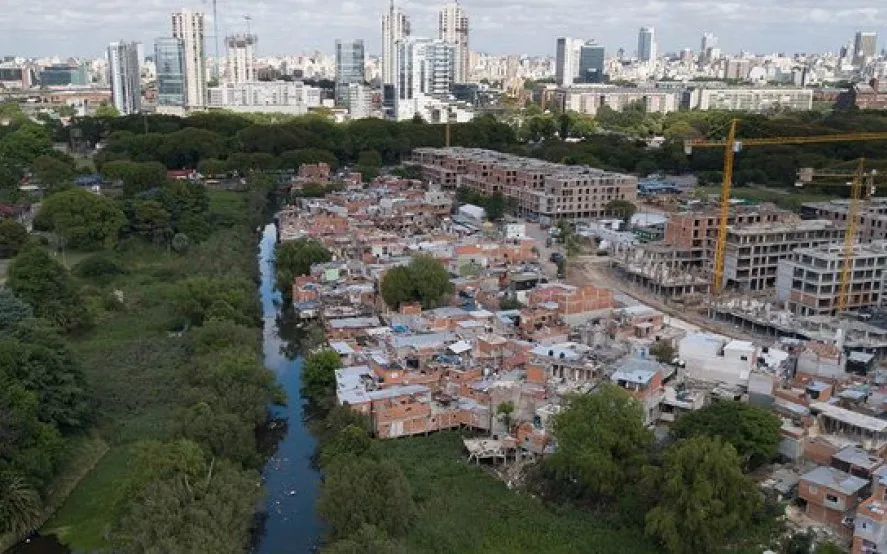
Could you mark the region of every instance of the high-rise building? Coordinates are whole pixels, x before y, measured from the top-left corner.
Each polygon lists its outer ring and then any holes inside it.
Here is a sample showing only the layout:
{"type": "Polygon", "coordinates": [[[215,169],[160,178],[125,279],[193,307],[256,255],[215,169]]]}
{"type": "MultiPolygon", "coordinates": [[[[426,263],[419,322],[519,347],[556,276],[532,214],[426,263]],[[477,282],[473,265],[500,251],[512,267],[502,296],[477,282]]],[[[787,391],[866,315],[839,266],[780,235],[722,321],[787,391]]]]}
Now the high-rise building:
{"type": "Polygon", "coordinates": [[[877,50],[877,34],[874,32],[864,32],[860,31],[855,34],[854,47],[854,57],[853,62],[857,67],[861,67],[865,65],[870,61],[875,58],[877,50]]]}
{"type": "Polygon", "coordinates": [[[184,9],[172,14],[172,37],[183,41],[186,100],[186,108],[199,108],[206,105],[206,59],[204,39],[204,13],[184,9]]]}
{"type": "Polygon", "coordinates": [[[157,91],[157,106],[184,108],[187,102],[185,64],[185,52],[183,39],[164,37],[155,40],[154,62],[156,67],[157,91]]]}
{"type": "Polygon", "coordinates": [[[227,61],[225,73],[225,81],[229,83],[239,83],[256,81],[254,53],[253,48],[257,41],[256,35],[250,34],[236,34],[226,37],[225,42],[227,49],[227,61]]]}
{"type": "Polygon", "coordinates": [[[112,42],[107,48],[108,66],[108,77],[111,88],[113,104],[121,115],[138,113],[141,108],[141,90],[140,67],[137,42],[112,42]]]}
{"type": "Polygon", "coordinates": [[[336,103],[340,105],[347,105],[349,85],[353,83],[361,84],[365,83],[365,55],[364,42],[361,38],[354,40],[336,40],[335,47],[335,87],[336,103]]]}
{"type": "Polygon", "coordinates": [[[654,61],[657,56],[657,50],[655,38],[655,29],[652,27],[641,27],[638,36],[638,58],[640,62],[647,62],[654,61]]]}
{"type": "Polygon", "coordinates": [[[700,51],[704,54],[709,49],[717,47],[717,37],[712,33],[708,32],[704,32],[701,39],[701,44],[700,51]]]}
{"type": "Polygon", "coordinates": [[[456,47],[444,41],[425,38],[410,37],[399,42],[397,59],[398,65],[396,88],[397,92],[396,109],[398,119],[408,119],[418,111],[417,103],[423,96],[434,97],[444,97],[450,94],[454,82],[456,47]]]}
{"type": "Polygon", "coordinates": [[[579,74],[579,70],[581,51],[584,41],[577,39],[562,37],[557,39],[556,60],[555,74],[556,82],[559,86],[571,86],[579,74]]]}
{"type": "Polygon", "coordinates": [[[468,83],[470,66],[469,57],[469,20],[461,6],[457,3],[447,4],[439,13],[438,38],[443,41],[454,46],[455,53],[454,66],[454,77],[456,83],[468,83]]]}
{"type": "Polygon", "coordinates": [[[397,75],[397,61],[396,59],[398,42],[410,36],[410,23],[407,15],[395,7],[394,0],[390,0],[389,12],[383,15],[382,22],[383,52],[382,59],[382,84],[391,84],[395,83],[397,75]]]}
{"type": "Polygon", "coordinates": [[[601,83],[604,81],[605,61],[605,47],[597,44],[593,41],[588,41],[580,46],[578,72],[576,76],[576,80],[581,83],[601,83]]]}

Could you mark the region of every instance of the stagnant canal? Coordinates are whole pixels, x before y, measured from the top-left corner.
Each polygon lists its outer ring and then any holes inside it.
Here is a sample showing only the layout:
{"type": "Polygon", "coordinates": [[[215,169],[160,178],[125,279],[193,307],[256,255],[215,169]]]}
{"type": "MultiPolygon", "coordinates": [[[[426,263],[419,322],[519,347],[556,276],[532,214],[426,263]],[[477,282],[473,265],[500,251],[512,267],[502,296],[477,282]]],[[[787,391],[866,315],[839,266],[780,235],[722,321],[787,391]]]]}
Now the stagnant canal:
{"type": "MultiPolygon", "coordinates": [[[[320,480],[319,472],[314,469],[311,460],[315,450],[315,440],[310,433],[303,417],[304,403],[300,397],[301,360],[296,347],[298,329],[283,317],[280,292],[275,288],[274,267],[274,253],[277,229],[273,223],[264,228],[259,247],[258,262],[261,276],[260,293],[264,320],[263,331],[264,364],[275,373],[289,400],[288,406],[274,409],[273,415],[279,426],[280,433],[272,433],[275,444],[263,471],[263,478],[267,493],[264,517],[257,534],[253,550],[254,554],[307,553],[315,550],[321,537],[322,523],[316,514],[315,506],[320,480]]],[[[72,552],[52,538],[35,536],[10,550],[8,554],[67,554],[72,552]]]]}

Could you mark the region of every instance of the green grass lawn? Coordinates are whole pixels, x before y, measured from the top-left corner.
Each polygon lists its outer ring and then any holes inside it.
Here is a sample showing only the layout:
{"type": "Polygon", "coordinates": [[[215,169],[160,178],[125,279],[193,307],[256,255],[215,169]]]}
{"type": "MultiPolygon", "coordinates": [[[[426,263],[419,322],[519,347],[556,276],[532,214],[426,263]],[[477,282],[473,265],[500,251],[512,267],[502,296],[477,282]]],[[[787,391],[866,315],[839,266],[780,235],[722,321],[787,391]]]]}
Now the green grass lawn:
{"type": "MultiPolygon", "coordinates": [[[[815,192],[796,191],[795,189],[784,189],[749,187],[732,187],[731,192],[731,197],[737,199],[743,199],[754,203],[771,202],[782,208],[793,210],[799,209],[801,204],[805,202],[822,201],[834,198],[834,196],[815,192]]],[[[721,190],[720,186],[701,187],[707,194],[720,194],[721,190]]]]}
{"type": "Polygon", "coordinates": [[[113,519],[114,509],[114,502],[117,496],[116,490],[128,475],[128,461],[130,453],[127,447],[117,447],[111,449],[93,470],[80,483],[61,508],[41,529],[42,533],[56,535],[60,541],[77,551],[92,552],[107,546],[104,537],[106,524],[113,519]]]}
{"type": "Polygon", "coordinates": [[[430,436],[386,441],[382,445],[383,457],[398,461],[407,475],[419,508],[419,516],[405,540],[409,552],[509,554],[519,552],[613,554],[658,553],[655,546],[646,540],[638,529],[618,529],[586,512],[569,507],[551,508],[527,494],[509,489],[481,467],[467,463],[460,436],[454,432],[442,432],[430,436]]]}

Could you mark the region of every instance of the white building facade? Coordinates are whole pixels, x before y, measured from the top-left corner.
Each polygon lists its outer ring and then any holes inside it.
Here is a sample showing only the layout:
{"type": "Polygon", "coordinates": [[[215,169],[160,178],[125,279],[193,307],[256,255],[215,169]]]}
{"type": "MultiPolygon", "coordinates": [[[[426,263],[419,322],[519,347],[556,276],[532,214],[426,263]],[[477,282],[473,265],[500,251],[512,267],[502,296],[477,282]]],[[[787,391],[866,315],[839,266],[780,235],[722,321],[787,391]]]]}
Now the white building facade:
{"type": "Polygon", "coordinates": [[[381,75],[383,84],[395,84],[397,76],[397,59],[398,43],[410,36],[410,22],[407,15],[395,7],[393,0],[390,1],[389,11],[382,17],[382,26],[383,50],[381,62],[381,75]]]}
{"type": "Polygon", "coordinates": [[[248,34],[237,34],[226,37],[227,56],[227,60],[225,72],[225,82],[234,84],[248,82],[256,80],[255,70],[254,47],[257,41],[256,35],[248,34]]]}
{"type": "Polygon", "coordinates": [[[141,110],[141,89],[140,64],[138,51],[139,47],[138,43],[121,41],[112,43],[108,47],[107,53],[108,61],[108,77],[111,88],[112,98],[112,103],[121,115],[127,115],[137,113],[141,110]]]}
{"type": "Polygon", "coordinates": [[[468,83],[470,70],[469,35],[469,19],[460,4],[453,3],[445,6],[439,13],[438,38],[454,47],[454,80],[458,83],[468,83]]]}
{"type": "Polygon", "coordinates": [[[253,81],[241,83],[227,83],[218,87],[213,87],[209,89],[208,107],[213,108],[220,108],[240,112],[258,112],[281,113],[296,115],[303,115],[307,113],[309,108],[315,108],[321,106],[321,92],[319,88],[308,86],[301,82],[288,82],[284,81],[264,82],[253,81]]]}
{"type": "Polygon", "coordinates": [[[190,109],[204,107],[206,103],[206,89],[207,85],[205,44],[204,35],[204,13],[184,9],[179,12],[172,14],[172,37],[183,40],[186,101],[186,107],[190,109]]]}

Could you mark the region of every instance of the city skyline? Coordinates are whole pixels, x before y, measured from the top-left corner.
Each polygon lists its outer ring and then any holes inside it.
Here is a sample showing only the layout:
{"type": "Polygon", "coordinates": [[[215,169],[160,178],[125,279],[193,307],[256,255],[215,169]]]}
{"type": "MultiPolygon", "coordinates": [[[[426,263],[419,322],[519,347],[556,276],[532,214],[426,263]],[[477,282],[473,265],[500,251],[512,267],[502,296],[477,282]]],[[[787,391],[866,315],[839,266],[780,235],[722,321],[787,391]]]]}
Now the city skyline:
{"type": "MultiPolygon", "coordinates": [[[[719,47],[726,52],[834,52],[852,40],[857,31],[887,32],[887,9],[873,0],[861,0],[853,9],[836,9],[823,0],[794,0],[777,4],[763,2],[707,4],[691,1],[631,0],[616,10],[603,5],[588,7],[578,3],[525,0],[508,4],[498,0],[472,0],[459,2],[471,19],[471,49],[496,54],[553,55],[556,36],[592,37],[613,53],[620,48],[631,54],[636,50],[638,27],[655,26],[658,53],[677,52],[686,47],[698,49],[698,38],[705,29],[719,36],[719,47]]],[[[122,38],[147,44],[168,33],[169,14],[185,7],[206,12],[208,32],[211,20],[210,3],[158,0],[135,13],[118,1],[49,0],[8,13],[8,26],[15,31],[0,35],[0,54],[30,57],[61,56],[99,57],[108,43],[122,38]]],[[[388,7],[388,0],[359,3],[352,0],[295,0],[294,4],[273,0],[219,2],[219,35],[244,31],[243,15],[252,15],[252,31],[263,38],[259,56],[283,55],[316,50],[332,53],[336,37],[364,38],[369,55],[382,55],[382,39],[378,23],[388,7]],[[297,10],[297,17],[280,17],[297,10]]],[[[414,36],[437,36],[438,14],[446,2],[419,2],[413,0],[396,3],[410,18],[414,36]]]]}

